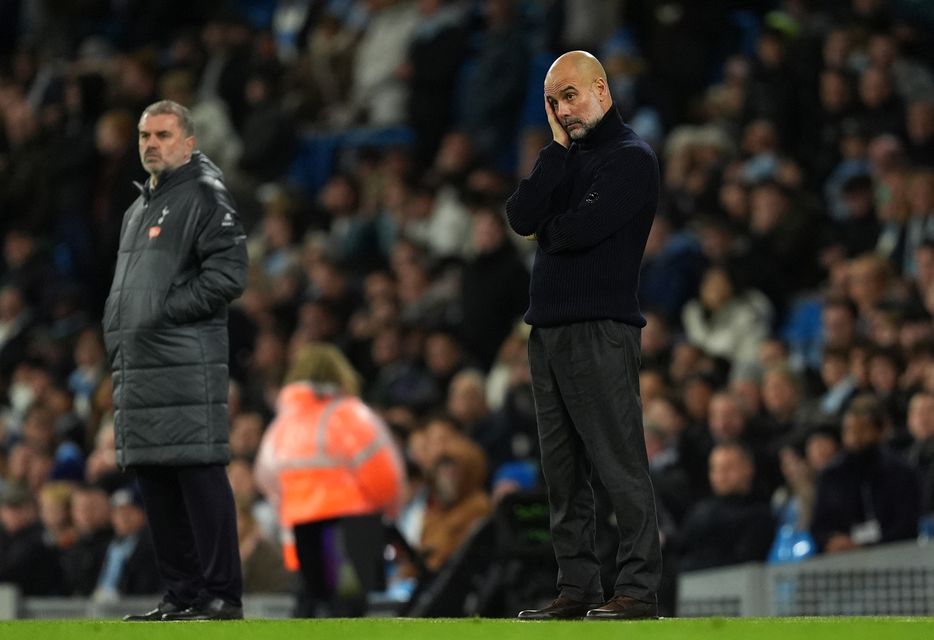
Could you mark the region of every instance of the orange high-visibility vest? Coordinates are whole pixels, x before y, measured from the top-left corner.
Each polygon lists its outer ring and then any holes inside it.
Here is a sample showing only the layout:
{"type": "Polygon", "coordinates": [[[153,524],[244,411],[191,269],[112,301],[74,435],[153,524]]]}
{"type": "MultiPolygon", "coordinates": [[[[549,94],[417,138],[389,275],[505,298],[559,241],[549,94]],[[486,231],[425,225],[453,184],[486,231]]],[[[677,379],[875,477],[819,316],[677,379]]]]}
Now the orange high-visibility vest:
{"type": "Polygon", "coordinates": [[[333,518],[383,512],[392,517],[398,512],[403,494],[404,470],[402,458],[384,422],[358,398],[327,393],[305,383],[295,383],[282,388],[277,403],[277,416],[264,435],[256,460],[256,480],[261,489],[278,507],[287,567],[295,569],[298,565],[290,539],[293,525],[333,518]]]}

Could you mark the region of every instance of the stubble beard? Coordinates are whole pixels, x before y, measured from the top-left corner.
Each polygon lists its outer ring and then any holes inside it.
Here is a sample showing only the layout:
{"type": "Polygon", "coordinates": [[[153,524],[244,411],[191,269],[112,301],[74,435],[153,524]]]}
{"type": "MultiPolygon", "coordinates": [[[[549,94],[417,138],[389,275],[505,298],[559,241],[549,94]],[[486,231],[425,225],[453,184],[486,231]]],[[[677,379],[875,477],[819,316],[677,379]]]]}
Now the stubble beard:
{"type": "Polygon", "coordinates": [[[148,161],[144,158],[143,165],[144,170],[149,174],[151,185],[155,186],[162,175],[168,168],[161,158],[155,158],[148,161]]]}
{"type": "Polygon", "coordinates": [[[579,120],[571,124],[576,124],[579,126],[572,131],[568,131],[568,134],[571,139],[577,141],[581,140],[587,136],[592,131],[598,120],[589,121],[579,120]]]}

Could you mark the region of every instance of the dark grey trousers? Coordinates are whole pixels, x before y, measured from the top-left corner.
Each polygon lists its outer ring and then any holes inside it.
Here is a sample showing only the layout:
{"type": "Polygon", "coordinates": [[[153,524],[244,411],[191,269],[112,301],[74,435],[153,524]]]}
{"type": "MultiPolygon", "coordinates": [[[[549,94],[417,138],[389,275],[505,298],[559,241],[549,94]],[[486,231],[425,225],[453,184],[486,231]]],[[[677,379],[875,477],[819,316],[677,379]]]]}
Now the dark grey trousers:
{"type": "Polygon", "coordinates": [[[642,425],[642,410],[639,395],[640,329],[614,320],[598,320],[545,328],[534,327],[530,336],[529,354],[544,472],[550,504],[551,532],[558,566],[557,593],[579,601],[595,602],[604,600],[599,563],[595,550],[595,505],[590,479],[593,468],[606,488],[617,520],[620,541],[617,556],[618,575],[613,593],[655,602],[661,574],[661,556],[653,488],[649,474],[642,425]]]}

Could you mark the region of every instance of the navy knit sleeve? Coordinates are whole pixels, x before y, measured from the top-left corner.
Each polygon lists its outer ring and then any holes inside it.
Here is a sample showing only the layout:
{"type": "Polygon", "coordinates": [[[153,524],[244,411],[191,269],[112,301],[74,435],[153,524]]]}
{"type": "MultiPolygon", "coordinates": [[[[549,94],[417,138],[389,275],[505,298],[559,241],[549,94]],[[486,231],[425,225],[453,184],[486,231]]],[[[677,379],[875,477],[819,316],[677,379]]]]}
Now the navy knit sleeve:
{"type": "Polygon", "coordinates": [[[567,156],[567,150],[555,141],[543,148],[533,169],[528,178],[521,180],[517,189],[506,202],[506,214],[510,227],[520,236],[531,236],[544,221],[559,212],[552,211],[552,192],[564,176],[564,163],[567,156]]]}
{"type": "Polygon", "coordinates": [[[658,193],[658,174],[656,161],[649,152],[638,146],[623,146],[611,155],[595,173],[592,183],[584,192],[583,200],[570,209],[543,221],[535,231],[542,250],[548,253],[582,250],[595,246],[616,232],[645,209],[658,193]]]}

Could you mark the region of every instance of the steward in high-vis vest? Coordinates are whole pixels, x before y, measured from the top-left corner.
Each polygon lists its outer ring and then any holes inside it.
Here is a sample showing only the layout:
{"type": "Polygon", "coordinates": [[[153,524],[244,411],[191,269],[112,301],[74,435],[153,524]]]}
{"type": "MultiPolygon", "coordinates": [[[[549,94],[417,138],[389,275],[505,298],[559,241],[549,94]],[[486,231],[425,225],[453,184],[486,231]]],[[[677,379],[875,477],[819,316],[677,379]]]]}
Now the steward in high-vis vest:
{"type": "Polygon", "coordinates": [[[382,516],[395,517],[401,504],[405,476],[402,457],[384,422],[357,397],[359,386],[357,373],[336,347],[317,343],[304,346],[297,356],[277,400],[277,414],[264,435],[256,460],[255,476],[260,489],[278,509],[286,566],[301,573],[309,596],[327,604],[337,593],[346,594],[350,582],[364,597],[367,590],[378,587],[382,580],[382,516]],[[334,570],[334,561],[343,565],[334,570]]]}

